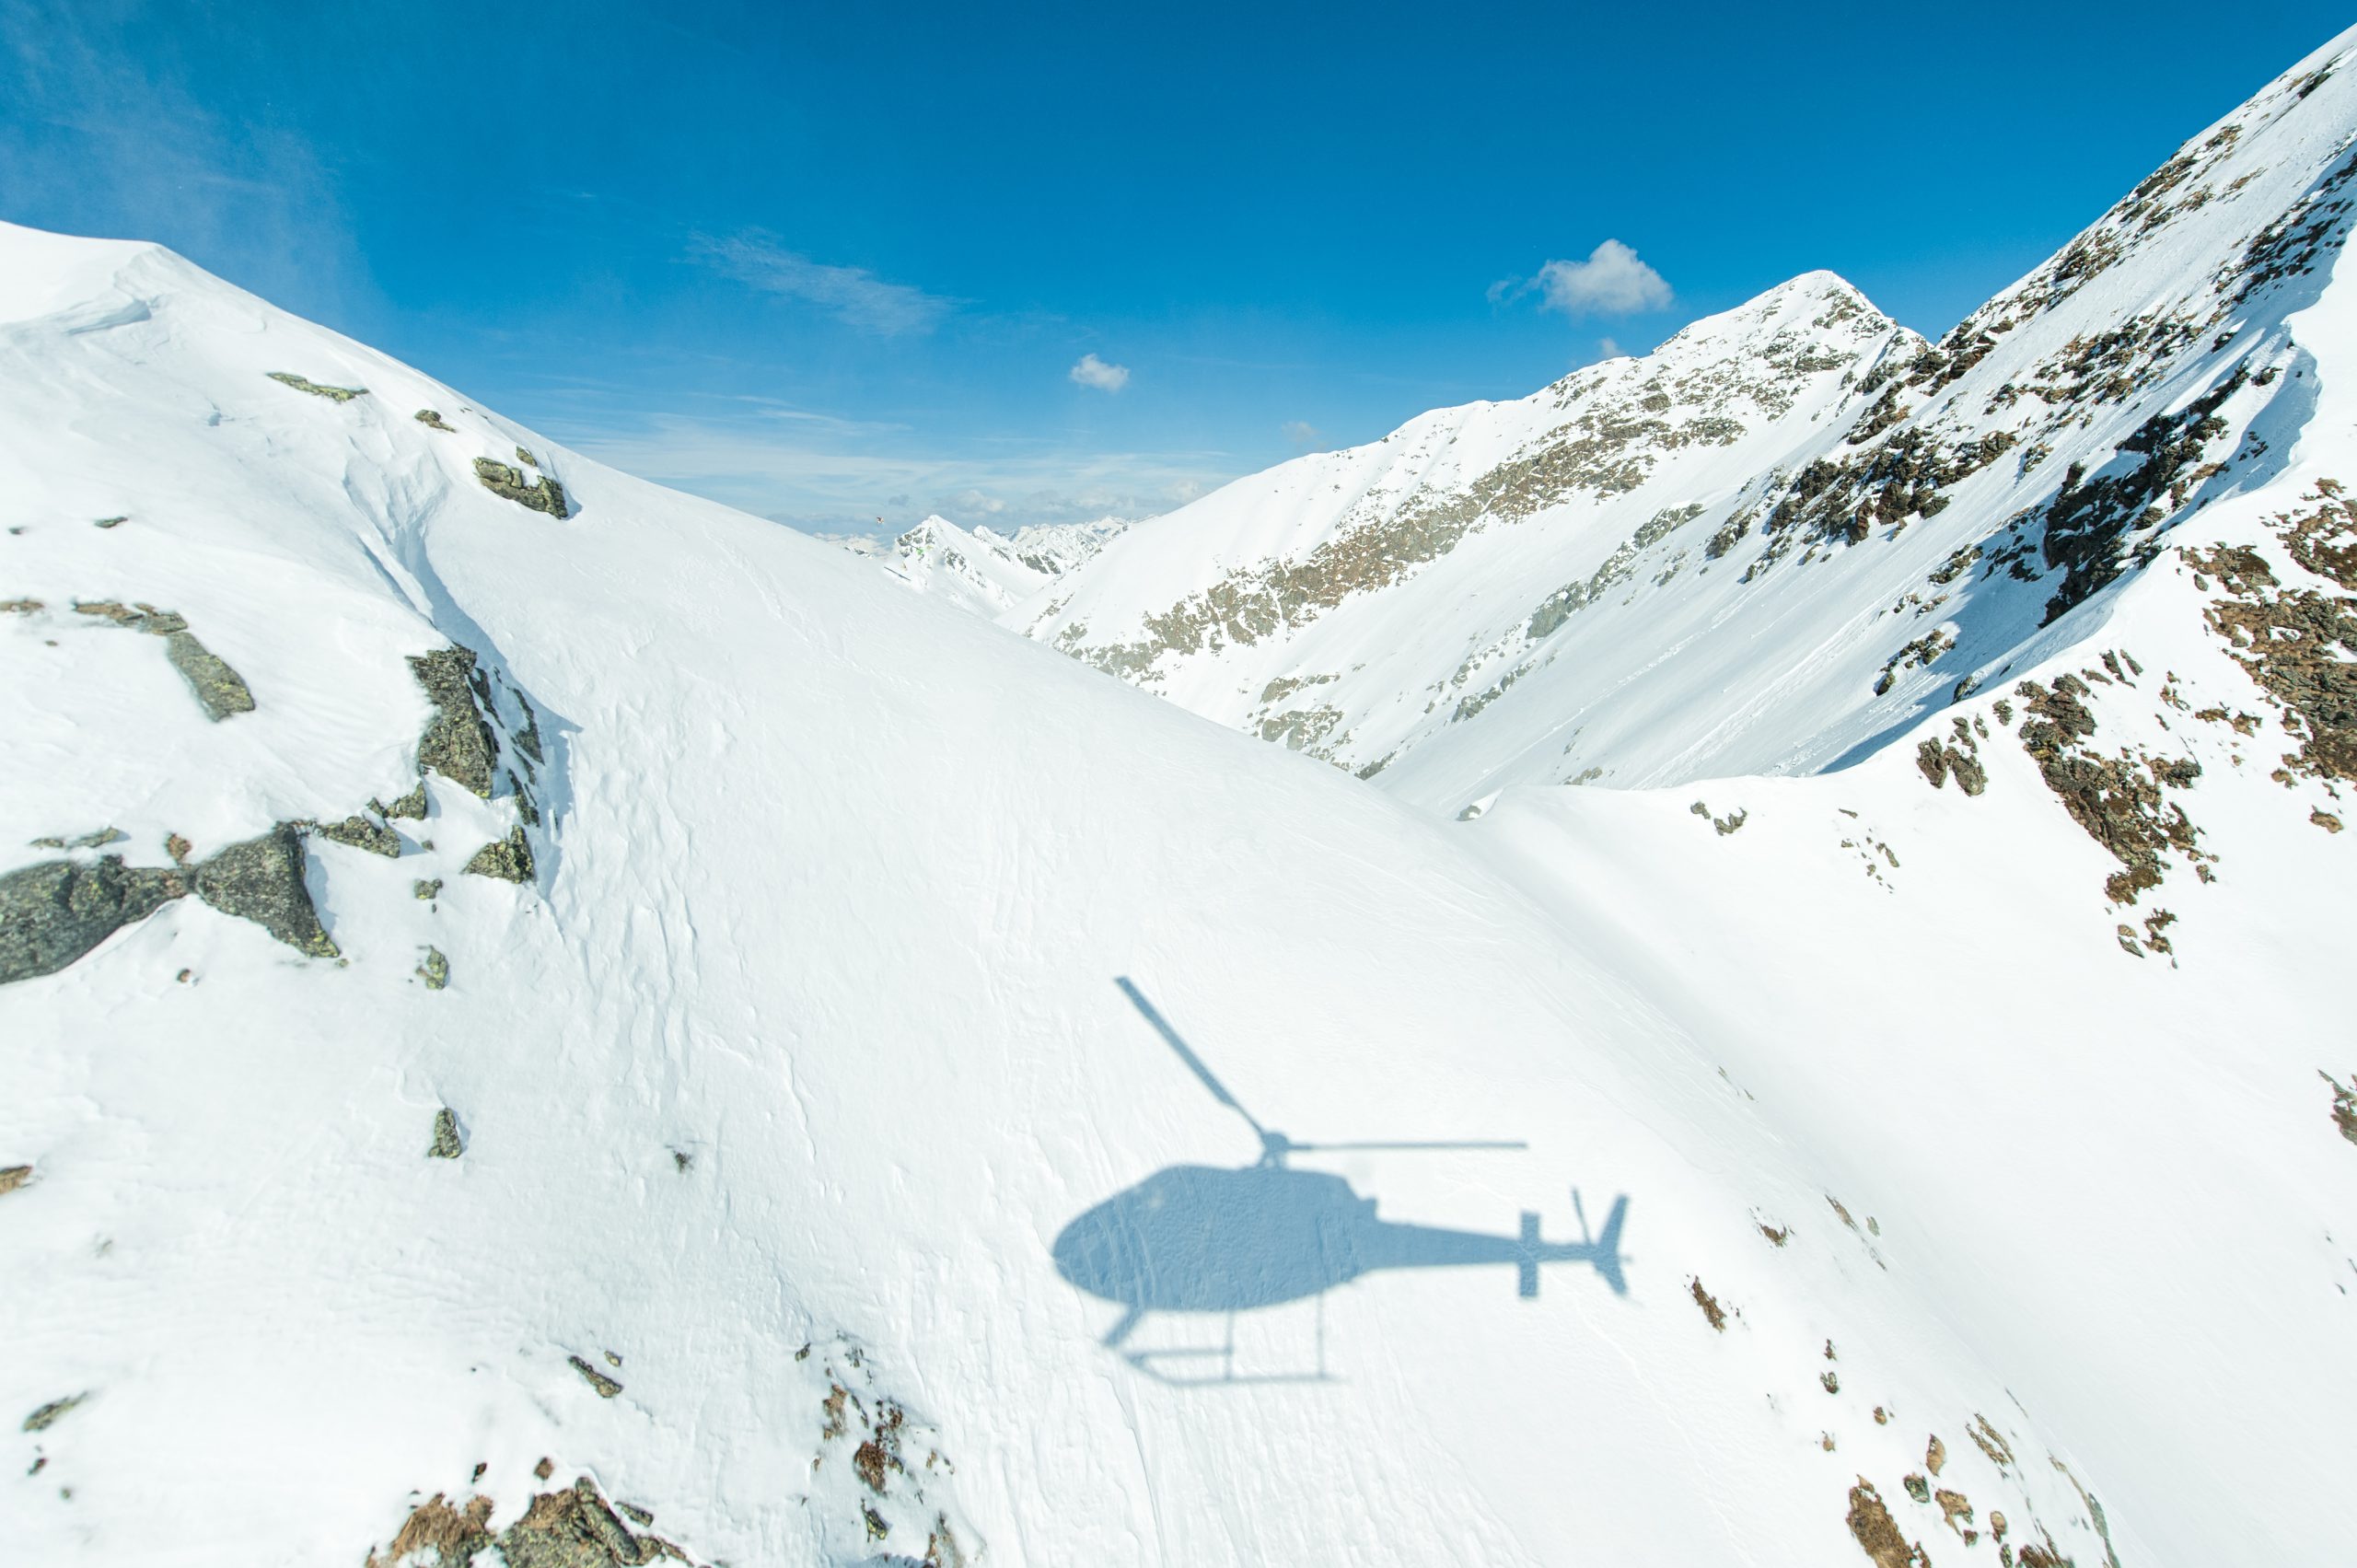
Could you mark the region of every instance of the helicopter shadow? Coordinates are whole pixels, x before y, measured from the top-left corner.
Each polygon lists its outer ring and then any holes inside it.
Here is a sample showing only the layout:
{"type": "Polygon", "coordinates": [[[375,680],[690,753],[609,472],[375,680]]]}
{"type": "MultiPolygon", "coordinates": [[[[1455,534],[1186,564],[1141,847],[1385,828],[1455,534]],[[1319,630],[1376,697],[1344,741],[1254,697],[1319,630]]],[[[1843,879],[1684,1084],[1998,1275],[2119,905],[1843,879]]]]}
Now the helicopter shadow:
{"type": "Polygon", "coordinates": [[[1086,1211],[1065,1226],[1051,1247],[1057,1271],[1070,1284],[1125,1310],[1102,1342],[1148,1375],[1177,1384],[1314,1380],[1325,1377],[1322,1295],[1367,1274],[1389,1270],[1493,1266],[1514,1270],[1519,1296],[1537,1297],[1541,1266],[1561,1261],[1588,1263],[1617,1295],[1627,1291],[1619,1243],[1628,1199],[1617,1198],[1600,1233],[1575,1242],[1543,1240],[1537,1214],[1524,1212],[1515,1234],[1492,1234],[1388,1221],[1339,1174],[1295,1168],[1287,1162],[1295,1154],[1347,1150],[1524,1149],[1515,1141],[1297,1143],[1254,1118],[1126,976],[1116,985],[1215,1098],[1245,1119],[1262,1143],[1261,1159],[1243,1167],[1171,1166],[1086,1211]],[[1319,1297],[1317,1370],[1274,1377],[1234,1376],[1234,1316],[1319,1297]],[[1228,1335],[1222,1349],[1136,1349],[1131,1337],[1152,1314],[1228,1315],[1228,1335]],[[1166,1360],[1220,1355],[1227,1365],[1222,1375],[1191,1377],[1164,1369],[1166,1360]]]}

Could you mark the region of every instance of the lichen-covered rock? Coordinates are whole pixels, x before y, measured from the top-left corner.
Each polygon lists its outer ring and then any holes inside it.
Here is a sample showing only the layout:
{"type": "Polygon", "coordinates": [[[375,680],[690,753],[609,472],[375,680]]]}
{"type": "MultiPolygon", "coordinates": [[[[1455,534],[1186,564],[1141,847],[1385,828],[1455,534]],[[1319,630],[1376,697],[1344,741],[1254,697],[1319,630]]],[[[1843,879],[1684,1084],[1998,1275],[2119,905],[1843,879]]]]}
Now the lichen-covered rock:
{"type": "Polygon", "coordinates": [[[454,427],[446,423],[438,412],[432,409],[419,409],[413,416],[414,420],[429,428],[448,433],[456,433],[454,427]]]}
{"type": "Polygon", "coordinates": [[[623,1386],[600,1372],[579,1355],[568,1356],[569,1364],[602,1399],[612,1399],[623,1391],[623,1386]]]}
{"type": "Polygon", "coordinates": [[[441,878],[413,880],[413,896],[420,900],[431,900],[437,898],[443,885],[441,878]]]}
{"type": "Polygon", "coordinates": [[[466,874],[489,877],[521,884],[533,880],[535,868],[529,847],[522,827],[510,829],[505,839],[485,845],[473,855],[464,868],[466,874]]]}
{"type": "Polygon", "coordinates": [[[167,634],[167,657],[176,670],[180,673],[209,718],[216,723],[236,714],[254,711],[256,704],[250,688],[237,670],[205,647],[192,633],[182,629],[167,634]]]}
{"type": "Polygon", "coordinates": [[[1924,1568],[1929,1562],[1920,1547],[1907,1541],[1874,1486],[1862,1476],[1850,1493],[1850,1509],[1845,1520],[1853,1537],[1865,1555],[1879,1568],[1924,1568]]]}
{"type": "Polygon", "coordinates": [[[424,983],[428,990],[438,992],[447,987],[450,970],[447,958],[436,947],[429,946],[424,948],[424,956],[414,972],[424,983]]]}
{"type": "Polygon", "coordinates": [[[435,1118],[432,1141],[428,1153],[429,1157],[457,1159],[465,1153],[465,1145],[455,1112],[447,1107],[437,1109],[435,1118]]]}
{"type": "Polygon", "coordinates": [[[316,825],[315,830],[322,837],[389,858],[397,858],[401,853],[401,842],[398,835],[388,828],[358,815],[353,815],[339,823],[316,825]]]}
{"type": "Polygon", "coordinates": [[[473,463],[480,482],[491,492],[527,507],[562,519],[569,515],[567,500],[560,482],[546,474],[528,483],[522,470],[491,459],[477,458],[473,463]]]}
{"type": "Polygon", "coordinates": [[[2357,1144],[2357,1075],[2352,1075],[2352,1086],[2345,1086],[2320,1069],[2319,1074],[2329,1086],[2333,1098],[2331,1117],[2342,1136],[2352,1144],[2357,1144]]]}
{"type": "Polygon", "coordinates": [[[309,956],[336,958],[339,950],[321,926],[305,882],[306,855],[301,834],[292,823],[282,823],[261,836],[226,847],[201,864],[193,874],[194,891],[207,904],[226,913],[255,922],[282,942],[309,956]]]}
{"type": "Polygon", "coordinates": [[[32,1177],[33,1167],[29,1165],[0,1166],[0,1195],[6,1195],[27,1184],[32,1177]]]}
{"type": "Polygon", "coordinates": [[[419,784],[389,805],[381,804],[372,799],[369,806],[387,819],[425,819],[427,813],[427,800],[425,788],[422,780],[419,784]]]}
{"type": "Polygon", "coordinates": [[[253,711],[256,705],[250,688],[237,670],[210,651],[192,633],[183,616],[143,603],[132,606],[107,600],[75,603],[76,613],[101,618],[127,629],[164,638],[168,661],[182,677],[209,719],[217,722],[237,714],[253,711]]]}
{"type": "Polygon", "coordinates": [[[608,1505],[593,1481],[584,1476],[571,1489],[536,1495],[522,1517],[499,1536],[497,1545],[509,1568],[639,1568],[665,1558],[687,1561],[678,1548],[656,1537],[634,1535],[608,1505]]]}
{"type": "Polygon", "coordinates": [[[297,390],[322,397],[340,403],[343,403],[368,393],[366,388],[349,388],[315,383],[298,374],[282,371],[265,373],[271,378],[297,390]]]}
{"type": "Polygon", "coordinates": [[[506,774],[508,785],[519,818],[525,826],[539,826],[540,819],[540,814],[527,787],[512,769],[506,774]]]}
{"type": "MultiPolygon", "coordinates": [[[[408,659],[416,678],[437,710],[419,739],[418,759],[421,770],[430,769],[488,800],[493,785],[496,741],[479,707],[469,679],[476,666],[476,654],[457,645],[408,659]]],[[[412,797],[403,797],[388,815],[402,815],[412,797]]],[[[423,786],[414,793],[418,817],[424,816],[423,786]]]]}
{"type": "Polygon", "coordinates": [[[20,1428],[25,1433],[38,1433],[45,1430],[64,1415],[86,1401],[89,1397],[87,1392],[50,1401],[41,1406],[26,1417],[20,1428]]]}
{"type": "Polygon", "coordinates": [[[409,1568],[414,1564],[434,1564],[435,1568],[462,1568],[493,1542],[488,1524],[494,1507],[491,1499],[478,1494],[469,1499],[463,1509],[451,1506],[439,1493],[414,1508],[382,1555],[372,1551],[366,1560],[366,1568],[409,1568]]]}
{"type": "Polygon", "coordinates": [[[178,871],[125,866],[121,856],[107,856],[92,865],[65,860],[42,863],[0,877],[0,984],[57,972],[87,953],[117,930],[144,919],[163,904],[190,891],[188,878],[178,871]]]}

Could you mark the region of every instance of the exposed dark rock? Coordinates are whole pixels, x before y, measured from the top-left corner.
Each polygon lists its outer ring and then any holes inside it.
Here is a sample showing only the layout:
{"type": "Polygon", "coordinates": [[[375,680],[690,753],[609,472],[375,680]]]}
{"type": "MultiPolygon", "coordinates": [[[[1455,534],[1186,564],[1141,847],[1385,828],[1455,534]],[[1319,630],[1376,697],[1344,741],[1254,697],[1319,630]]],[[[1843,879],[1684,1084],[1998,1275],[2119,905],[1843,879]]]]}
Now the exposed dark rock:
{"type": "Polygon", "coordinates": [[[666,1558],[687,1562],[678,1548],[652,1535],[636,1535],[618,1517],[589,1479],[583,1476],[572,1489],[536,1495],[522,1517],[498,1537],[498,1546],[509,1568],[635,1568],[666,1558]]]}
{"type": "Polygon", "coordinates": [[[2240,369],[2179,412],[2151,418],[2119,444],[2119,452],[2139,456],[2142,461],[2122,473],[2088,479],[2082,465],[2073,465],[2060,492],[2046,508],[2042,549],[2047,566],[2064,568],[2064,580],[2046,607],[2042,621],[2049,624],[2117,578],[2130,563],[2122,548],[2131,531],[2155,530],[2186,506],[2196,485],[2220,471],[2221,464],[2202,461],[2206,449],[2229,428],[2217,411],[2247,380],[2240,369]]]}
{"type": "Polygon", "coordinates": [[[288,372],[277,371],[266,373],[269,377],[293,389],[343,403],[366,394],[366,388],[348,388],[314,383],[302,376],[288,372]]]}
{"type": "Polygon", "coordinates": [[[536,713],[531,704],[520,692],[516,692],[516,699],[525,717],[524,729],[513,737],[517,748],[526,755],[533,764],[538,765],[544,761],[542,744],[538,728],[536,713]]]}
{"type": "Polygon", "coordinates": [[[432,1143],[428,1151],[429,1157],[454,1159],[460,1157],[465,1153],[465,1144],[455,1112],[447,1107],[437,1109],[434,1121],[432,1143]]]}
{"type": "MultiPolygon", "coordinates": [[[[469,679],[475,670],[476,655],[470,650],[456,645],[426,655],[410,656],[408,663],[437,711],[419,739],[418,765],[444,775],[482,798],[491,798],[497,743],[480,709],[469,679]]],[[[410,797],[404,797],[388,815],[401,815],[410,797]]],[[[424,804],[422,788],[416,794],[421,817],[424,804]]]]}
{"type": "Polygon", "coordinates": [[[29,1165],[0,1167],[0,1195],[6,1195],[29,1182],[34,1169],[29,1165]]]}
{"type": "Polygon", "coordinates": [[[165,638],[167,661],[180,674],[208,717],[215,722],[256,708],[252,693],[238,672],[205,647],[189,630],[184,617],[144,603],[127,607],[116,601],[75,602],[77,613],[103,618],[122,627],[165,638]]]}
{"type": "Polygon", "coordinates": [[[414,972],[424,983],[428,990],[438,991],[447,988],[450,972],[447,958],[437,947],[427,946],[424,950],[424,957],[414,972]]]}
{"type": "MultiPolygon", "coordinates": [[[[2210,626],[2231,644],[2233,655],[2282,713],[2285,728],[2300,738],[2299,750],[2282,755],[2280,774],[2357,783],[2357,601],[2308,589],[2283,589],[2263,558],[2251,549],[2221,547],[2207,552],[2187,551],[2184,557],[2199,573],[2216,577],[2226,592],[2205,611],[2210,626]]],[[[2329,508],[2307,518],[2279,518],[2285,542],[2305,567],[2342,583],[2341,572],[2357,580],[2357,554],[2334,542],[2349,524],[2335,485],[2329,508]]]]}
{"type": "Polygon", "coordinates": [[[521,821],[528,826],[539,826],[540,815],[527,788],[511,769],[506,774],[509,788],[521,821]]]}
{"type": "MultiPolygon", "coordinates": [[[[2319,1070],[2319,1075],[2325,1078],[2333,1094],[2333,1103],[2330,1114],[2341,1135],[2352,1144],[2357,1144],[2357,1087],[2343,1085],[2330,1075],[2319,1070]]],[[[2352,1075],[2352,1085],[2357,1085],[2357,1075],[2352,1075]]]]}
{"type": "Polygon", "coordinates": [[[24,1433],[36,1433],[46,1430],[58,1420],[87,1400],[90,1397],[87,1392],[51,1401],[41,1406],[26,1417],[20,1426],[24,1433]]]}
{"type": "Polygon", "coordinates": [[[2019,732],[2022,744],[2074,820],[2127,867],[2106,881],[2107,895],[2117,902],[2134,903],[2139,891],[2160,884],[2163,870],[2162,851],[2174,849],[2200,864],[2195,829],[2181,807],[2165,799],[2162,787],[2187,788],[2200,775],[2200,765],[2189,760],[2129,756],[2105,757],[2084,743],[2095,734],[2096,721],[2082,701],[2092,690],[2076,677],[2065,673],[2045,689],[2026,680],[2015,691],[2028,710],[2019,732]]]}
{"type": "Polygon", "coordinates": [[[304,879],[306,857],[302,836],[292,823],[284,823],[256,838],[223,849],[197,866],[193,875],[194,890],[204,902],[224,912],[259,923],[275,938],[311,957],[333,958],[339,951],[319,923],[304,879]]]}
{"type": "Polygon", "coordinates": [[[256,704],[249,687],[238,671],[207,649],[193,634],[182,629],[167,635],[167,658],[182,676],[210,719],[216,722],[238,713],[253,711],[256,704]]]}
{"type": "Polygon", "coordinates": [[[568,1356],[569,1365],[588,1383],[600,1398],[611,1400],[623,1390],[623,1386],[607,1376],[579,1355],[568,1356]]]}
{"type": "Polygon", "coordinates": [[[316,825],[314,829],[321,837],[390,858],[397,858],[401,853],[401,842],[398,835],[388,828],[354,814],[339,823],[316,825]]]}
{"type": "Polygon", "coordinates": [[[419,409],[413,416],[414,420],[429,428],[448,433],[456,433],[454,427],[446,423],[438,412],[432,409],[419,409]]]}
{"type": "Polygon", "coordinates": [[[567,499],[560,482],[552,476],[543,475],[528,484],[522,470],[491,459],[477,458],[473,463],[480,482],[491,492],[529,508],[562,519],[569,515],[567,499]]]}
{"type": "Polygon", "coordinates": [[[0,984],[57,972],[89,952],[117,930],[144,919],[163,904],[190,891],[189,879],[181,872],[126,866],[121,856],[107,856],[92,865],[65,860],[42,863],[0,877],[0,984]]]}
{"type": "Polygon", "coordinates": [[[1929,1561],[1919,1546],[1908,1543],[1873,1485],[1861,1476],[1850,1493],[1850,1510],[1845,1519],[1854,1539],[1876,1568],[1929,1568],[1929,1561]]]}
{"type": "Polygon", "coordinates": [[[389,819],[425,819],[427,813],[427,795],[422,779],[418,785],[388,806],[372,800],[369,805],[381,816],[389,819]]]}
{"type": "Polygon", "coordinates": [[[431,900],[437,898],[443,885],[441,878],[417,879],[413,881],[413,896],[420,900],[431,900]]]}
{"type": "Polygon", "coordinates": [[[488,1525],[494,1507],[491,1499],[479,1495],[470,1498],[463,1510],[452,1506],[438,1493],[412,1510],[382,1555],[371,1551],[366,1560],[366,1568],[397,1568],[403,1564],[430,1560],[441,1568],[462,1568],[493,1542],[488,1525]]]}
{"type": "Polygon", "coordinates": [[[472,856],[464,868],[465,873],[493,877],[521,884],[532,881],[535,868],[528,843],[521,827],[512,828],[505,839],[487,844],[472,856]]]}

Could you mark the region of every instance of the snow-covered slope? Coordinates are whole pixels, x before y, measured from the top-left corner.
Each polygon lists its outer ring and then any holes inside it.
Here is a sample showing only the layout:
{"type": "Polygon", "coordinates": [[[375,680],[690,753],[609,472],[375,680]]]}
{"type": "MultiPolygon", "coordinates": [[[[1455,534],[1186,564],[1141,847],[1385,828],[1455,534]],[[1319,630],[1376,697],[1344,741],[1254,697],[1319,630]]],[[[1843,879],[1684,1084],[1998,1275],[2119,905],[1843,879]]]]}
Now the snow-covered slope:
{"type": "Polygon", "coordinates": [[[422,1561],[499,1539],[510,1563],[633,1562],[648,1529],[700,1562],[1746,1562],[1812,1563],[1940,1525],[1901,1485],[1942,1438],[1941,1489],[2082,1560],[2103,1551],[2029,1388],[1880,1241],[1823,1222],[1835,1156],[1780,1133],[1699,1042],[1559,935],[1555,918],[1430,823],[1335,772],[1218,729],[915,595],[818,541],[603,470],[374,353],[290,319],[159,250],[0,230],[6,775],[0,786],[0,1148],[11,1171],[0,1198],[0,1399],[25,1415],[6,1492],[12,1551],[40,1563],[422,1561]],[[1114,983],[1124,975],[1261,1122],[1309,1138],[1522,1140],[1513,1149],[1295,1151],[1274,1162],[1114,983]],[[1578,1241],[1572,1189],[1594,1223],[1630,1202],[1604,1252],[1578,1241]]]}
{"type": "MultiPolygon", "coordinates": [[[[8,1551],[33,1563],[610,1565],[675,1551],[698,1563],[1655,1563],[2334,1564],[2346,1555],[2339,1496],[2357,1456],[2357,1073],[2336,995],[2357,897],[2344,786],[2357,782],[2357,513],[2340,486],[2352,409],[2330,349],[2355,331],[2329,225],[2247,307],[2284,368],[2228,393],[2274,401],[2151,561],[2037,627],[2076,558],[1951,577],[2018,618],[1847,708],[1803,692],[1699,752],[1709,679],[1607,672],[1650,691],[1666,756],[1854,750],[1853,767],[1642,791],[1516,787],[1510,717],[1544,663],[1456,728],[1504,735],[1464,824],[1136,692],[808,538],[616,474],[153,249],[0,230],[0,1307],[8,1551]]],[[[1466,516],[1456,543],[1307,619],[1315,633],[1569,508],[1648,504],[1598,496],[1590,460],[1659,472],[1773,449],[1800,504],[1648,594],[1736,580],[1840,648],[1852,575],[1904,555],[1971,495],[1851,533],[1862,493],[1802,457],[1897,451],[1956,386],[1834,280],[1811,278],[1688,336],[1783,340],[1777,376],[1655,368],[1677,423],[1532,455],[1526,520],[1466,516]],[[1848,441],[1905,377],[1910,419],[1848,441]]],[[[2256,192],[2348,107],[2318,62],[2255,107],[2228,149],[2277,147],[2256,192]]],[[[1744,610],[1653,669],[1767,659],[1744,610]]],[[[1643,622],[1610,574],[1546,635],[1643,622]]],[[[2060,438],[2092,441],[2135,412],[2057,398],[2060,438]]],[[[1438,524],[1321,559],[1382,576],[1438,524]]],[[[1168,527],[1156,522],[1070,578],[1075,595],[1168,527]]],[[[1581,409],[1655,396],[1611,366],[1581,409]]]]}
{"type": "Polygon", "coordinates": [[[1125,520],[1109,517],[1084,523],[1026,525],[1008,536],[981,525],[969,531],[935,514],[885,545],[860,536],[819,536],[856,555],[880,560],[890,575],[917,591],[935,596],[958,609],[993,617],[1042,591],[1091,557],[1129,526],[1125,520]]]}
{"type": "Polygon", "coordinates": [[[1603,363],[1524,401],[1429,413],[1372,447],[1296,459],[1134,530],[1079,573],[1008,613],[1005,621],[1225,723],[1329,759],[1411,800],[1453,811],[1506,784],[1593,781],[1636,786],[1747,772],[1805,772],[1851,762],[1944,704],[1959,684],[1987,683],[2086,634],[2110,611],[2112,583],[2152,558],[2162,535],[2216,500],[2279,482],[2288,434],[2307,424],[2319,365],[2357,351],[2314,313],[2344,237],[2357,84],[2336,42],[2198,137],[2091,229],[1932,347],[1888,323],[1840,279],[1815,273],[1683,331],[1649,357],[1603,363]]]}

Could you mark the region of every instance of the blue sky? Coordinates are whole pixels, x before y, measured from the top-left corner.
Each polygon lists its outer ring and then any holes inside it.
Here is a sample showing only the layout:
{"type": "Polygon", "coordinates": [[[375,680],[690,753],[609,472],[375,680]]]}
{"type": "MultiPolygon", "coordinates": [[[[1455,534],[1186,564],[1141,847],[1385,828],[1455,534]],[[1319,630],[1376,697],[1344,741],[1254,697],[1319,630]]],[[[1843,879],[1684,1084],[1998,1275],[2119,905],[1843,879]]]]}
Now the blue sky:
{"type": "Polygon", "coordinates": [[[1887,5],[1024,6],[247,0],[236,5],[0,0],[0,216],[49,228],[163,240],[224,276],[412,362],[517,419],[639,472],[807,528],[903,527],[934,509],[970,525],[1153,512],[1307,447],[1368,441],[1428,406],[1528,392],[1616,344],[1634,351],[1801,271],[1829,266],[1907,323],[1934,334],[2054,249],[2193,134],[2349,21],[2337,5],[1887,5]]]}

